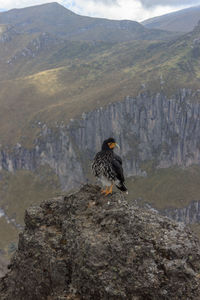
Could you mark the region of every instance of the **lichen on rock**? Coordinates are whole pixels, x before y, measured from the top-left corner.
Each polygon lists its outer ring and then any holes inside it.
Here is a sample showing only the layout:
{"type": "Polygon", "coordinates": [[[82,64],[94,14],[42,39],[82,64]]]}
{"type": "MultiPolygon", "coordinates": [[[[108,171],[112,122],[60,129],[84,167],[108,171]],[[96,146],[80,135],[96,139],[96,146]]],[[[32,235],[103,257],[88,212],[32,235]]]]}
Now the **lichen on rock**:
{"type": "Polygon", "coordinates": [[[24,232],[20,234],[18,249],[11,261],[8,274],[0,282],[0,300],[37,300],[80,299],[104,299],[165,300],[179,299],[184,300],[199,300],[200,290],[200,247],[199,242],[183,224],[173,222],[167,218],[128,203],[122,194],[116,192],[110,197],[101,196],[99,187],[89,185],[85,185],[77,193],[45,201],[38,207],[31,207],[26,211],[25,220],[26,225],[24,232]]]}

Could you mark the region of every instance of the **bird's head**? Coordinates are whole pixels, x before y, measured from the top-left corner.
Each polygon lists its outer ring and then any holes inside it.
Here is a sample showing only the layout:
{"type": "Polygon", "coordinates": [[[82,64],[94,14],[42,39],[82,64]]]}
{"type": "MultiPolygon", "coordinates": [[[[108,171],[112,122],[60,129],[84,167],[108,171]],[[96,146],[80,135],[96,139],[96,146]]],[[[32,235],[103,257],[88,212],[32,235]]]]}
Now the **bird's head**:
{"type": "Polygon", "coordinates": [[[114,138],[109,138],[103,142],[102,146],[102,150],[112,150],[116,147],[120,148],[119,147],[119,146],[116,142],[114,138]]]}

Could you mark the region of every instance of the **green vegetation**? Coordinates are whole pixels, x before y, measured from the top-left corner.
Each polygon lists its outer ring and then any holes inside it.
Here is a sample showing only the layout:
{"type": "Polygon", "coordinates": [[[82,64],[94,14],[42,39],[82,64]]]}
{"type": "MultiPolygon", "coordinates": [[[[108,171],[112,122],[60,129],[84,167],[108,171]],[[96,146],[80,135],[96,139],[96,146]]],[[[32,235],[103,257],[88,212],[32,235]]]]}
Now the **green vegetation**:
{"type": "MultiPolygon", "coordinates": [[[[114,101],[119,101],[128,95],[135,96],[145,88],[141,85],[145,83],[146,89],[153,93],[160,91],[164,92],[169,96],[175,93],[179,87],[198,88],[200,79],[199,76],[199,60],[194,56],[191,47],[192,39],[186,41],[182,38],[173,43],[168,44],[159,42],[137,41],[128,43],[114,44],[99,43],[94,49],[89,45],[78,43],[83,52],[78,58],[64,48],[58,52],[60,56],[55,53],[47,56],[43,61],[42,68],[47,67],[50,60],[55,66],[37,73],[20,77],[20,72],[31,73],[34,70],[30,67],[36,60],[25,62],[23,68],[19,73],[19,78],[0,82],[1,95],[0,100],[1,109],[0,116],[0,128],[1,144],[6,144],[20,142],[26,145],[31,145],[38,132],[38,128],[34,125],[38,120],[48,124],[48,126],[54,126],[54,122],[68,122],[69,119],[79,116],[84,111],[89,111],[114,101]],[[12,118],[12,123],[6,121],[12,118]]],[[[39,69],[39,65],[35,64],[34,69],[39,69]]]]}
{"type": "Polygon", "coordinates": [[[0,144],[5,145],[12,145],[18,142],[30,148],[39,130],[34,124],[39,120],[53,127],[56,122],[67,122],[71,118],[78,116],[84,111],[88,111],[100,106],[104,106],[113,101],[119,101],[128,95],[136,95],[141,89],[141,84],[152,79],[152,74],[156,79],[161,77],[153,70],[159,51],[165,51],[166,47],[165,42],[155,42],[154,39],[166,39],[173,38],[173,34],[157,30],[149,30],[137,22],[115,21],[78,16],[56,3],[0,13],[0,19],[1,28],[5,38],[1,43],[0,52],[1,59],[0,64],[0,144]]]}
{"type": "Polygon", "coordinates": [[[189,32],[193,30],[194,28],[198,23],[200,19],[200,6],[195,6],[197,7],[192,7],[178,11],[164,15],[146,20],[141,23],[150,29],[159,29],[166,30],[174,32],[189,32]]]}
{"type": "Polygon", "coordinates": [[[130,191],[129,196],[128,196],[130,200],[139,199],[139,203],[149,203],[154,207],[158,209],[173,208],[179,208],[187,206],[191,201],[200,201],[200,166],[193,166],[186,168],[179,168],[177,167],[165,169],[152,169],[148,167],[149,172],[147,177],[140,177],[130,178],[128,181],[128,187],[130,191]]]}
{"type": "Polygon", "coordinates": [[[174,36],[175,34],[161,30],[148,29],[139,23],[134,21],[121,21],[109,20],[101,18],[95,18],[80,16],[70,11],[57,3],[51,3],[47,4],[16,10],[13,10],[0,14],[0,24],[9,24],[15,27],[18,32],[33,34],[32,33],[42,33],[46,32],[66,40],[87,41],[104,41],[121,42],[133,40],[143,40],[145,39],[150,40],[159,39],[163,40],[168,39],[174,36]]]}
{"type": "Polygon", "coordinates": [[[58,178],[52,170],[47,166],[41,166],[35,173],[25,170],[20,170],[13,174],[5,171],[1,172],[0,191],[0,205],[4,210],[8,217],[14,218],[18,224],[23,224],[24,216],[24,212],[27,208],[33,204],[41,203],[41,201],[49,198],[54,196],[60,192],[60,187],[58,178]]]}
{"type": "MultiPolygon", "coordinates": [[[[24,225],[24,214],[26,209],[32,205],[36,204],[40,204],[44,200],[53,197],[61,193],[61,190],[58,177],[55,174],[50,168],[49,166],[42,166],[37,169],[35,173],[25,170],[20,170],[13,174],[3,171],[0,172],[1,179],[0,184],[0,207],[3,208],[6,214],[10,219],[14,219],[17,224],[24,225]]],[[[0,250],[9,258],[17,244],[19,231],[12,222],[8,223],[4,217],[0,217],[0,250]]]]}
{"type": "Polygon", "coordinates": [[[128,95],[136,97],[140,91],[148,90],[152,94],[161,91],[170,96],[177,92],[177,88],[187,88],[198,89],[200,80],[199,65],[199,45],[194,45],[194,40],[199,35],[197,30],[191,35],[187,35],[172,42],[148,41],[134,41],[121,43],[101,42],[61,41],[41,50],[35,57],[19,57],[10,65],[3,64],[0,76],[0,130],[1,144],[6,145],[17,142],[30,147],[39,130],[35,124],[39,121],[46,123],[52,128],[57,121],[67,123],[69,119],[79,116],[84,111],[89,111],[95,108],[106,105],[111,102],[123,100],[128,95]],[[9,118],[13,122],[6,122],[9,118]]]}
{"type": "Polygon", "coordinates": [[[189,227],[196,235],[200,240],[200,224],[192,224],[190,225],[189,226],[189,227]]]}
{"type": "Polygon", "coordinates": [[[12,224],[8,223],[4,217],[1,217],[0,220],[0,249],[1,253],[5,255],[6,257],[10,257],[12,251],[12,247],[17,243],[18,239],[19,230],[15,228],[12,224]]]}

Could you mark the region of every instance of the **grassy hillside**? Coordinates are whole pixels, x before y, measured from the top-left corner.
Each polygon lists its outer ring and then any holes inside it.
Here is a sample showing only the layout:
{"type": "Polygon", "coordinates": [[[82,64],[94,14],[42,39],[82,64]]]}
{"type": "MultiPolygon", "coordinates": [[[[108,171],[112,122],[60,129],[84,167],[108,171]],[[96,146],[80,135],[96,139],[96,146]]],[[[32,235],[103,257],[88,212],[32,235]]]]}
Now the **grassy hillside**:
{"type": "Polygon", "coordinates": [[[0,252],[4,256],[0,256],[0,262],[2,259],[2,257],[5,259],[5,257],[7,258],[11,258],[10,257],[16,249],[17,247],[18,240],[19,230],[15,228],[12,224],[8,223],[4,217],[3,217],[1,218],[0,219],[0,252]]]}
{"type": "MultiPolygon", "coordinates": [[[[83,111],[88,111],[100,106],[106,105],[110,102],[121,100],[128,95],[136,95],[142,90],[143,82],[152,93],[164,89],[169,93],[174,91],[175,87],[189,87],[187,78],[191,79],[190,87],[197,87],[200,81],[194,72],[194,67],[198,68],[198,57],[192,61],[191,46],[193,42],[186,37],[173,42],[149,41],[153,38],[165,38],[165,33],[146,29],[137,22],[125,21],[114,21],[78,16],[56,3],[43,5],[0,13],[1,32],[0,46],[0,144],[5,145],[14,144],[18,142],[30,147],[38,132],[37,121],[41,121],[51,126],[56,122],[67,121],[71,118],[79,116],[83,111]],[[76,38],[79,41],[71,41],[76,38]]],[[[198,46],[194,54],[198,56],[198,46]]]]}
{"type": "Polygon", "coordinates": [[[1,171],[0,192],[0,206],[10,218],[14,218],[18,224],[23,224],[24,216],[24,212],[26,208],[35,203],[39,203],[43,200],[53,196],[58,193],[60,193],[60,186],[58,177],[55,174],[50,168],[49,166],[42,166],[33,173],[29,171],[25,170],[20,170],[13,174],[5,171],[1,171]]]}
{"type": "Polygon", "coordinates": [[[8,24],[14,26],[16,30],[22,33],[30,33],[28,34],[48,32],[58,37],[70,40],[104,41],[109,41],[120,42],[132,40],[141,40],[146,39],[151,40],[156,38],[159,39],[167,39],[173,36],[172,33],[159,30],[145,28],[144,26],[134,21],[119,21],[87,17],[78,15],[70,11],[57,3],[51,3],[20,9],[15,9],[5,12],[0,13],[0,24],[8,24]]]}
{"type": "Polygon", "coordinates": [[[35,173],[25,170],[19,170],[14,174],[4,171],[0,171],[0,207],[3,208],[9,220],[4,217],[0,217],[0,253],[9,257],[13,252],[17,246],[18,236],[20,229],[16,227],[15,222],[20,225],[24,225],[24,216],[25,210],[32,205],[41,203],[43,200],[51,198],[61,193],[61,191],[58,177],[55,174],[48,166],[42,166],[41,168],[37,169],[35,173]],[[11,221],[14,220],[15,224],[11,221]]]}
{"type": "Polygon", "coordinates": [[[176,92],[178,88],[187,88],[198,89],[200,81],[199,67],[200,45],[198,41],[199,27],[192,34],[188,34],[170,42],[146,41],[136,41],[117,44],[102,42],[94,45],[82,42],[64,43],[61,49],[41,54],[39,59],[33,58],[33,60],[24,58],[21,70],[17,64],[12,67],[20,77],[16,79],[0,81],[0,89],[1,93],[0,102],[1,109],[0,114],[0,135],[2,144],[16,143],[18,141],[27,145],[31,144],[38,131],[34,125],[36,120],[44,122],[51,126],[55,121],[62,122],[78,116],[84,111],[92,110],[97,107],[103,106],[113,101],[119,101],[128,95],[135,96],[144,89],[144,83],[147,90],[153,93],[163,90],[169,96],[176,92]],[[13,120],[12,124],[7,122],[8,118],[13,120]],[[43,71],[37,72],[40,67],[43,71]],[[30,72],[30,75],[23,75],[30,72]],[[33,69],[36,73],[32,74],[33,69]],[[74,48],[77,52],[72,50],[74,48]]]}
{"type": "Polygon", "coordinates": [[[196,6],[196,7],[189,8],[157,17],[146,20],[141,23],[147,28],[152,29],[157,29],[166,30],[174,32],[189,32],[193,30],[195,26],[197,26],[198,23],[200,19],[200,6],[196,6]]]}
{"type": "Polygon", "coordinates": [[[200,166],[191,166],[191,167],[184,169],[173,167],[174,168],[164,169],[150,170],[147,177],[136,177],[128,180],[128,185],[130,192],[128,196],[130,200],[137,199],[139,200],[139,203],[149,203],[154,207],[160,210],[167,208],[181,208],[186,206],[193,201],[200,201],[200,188],[199,184],[200,180],[200,166]]]}
{"type": "MultiPolygon", "coordinates": [[[[158,210],[163,210],[169,208],[182,208],[186,207],[193,201],[200,201],[200,166],[192,166],[188,168],[180,168],[176,167],[165,169],[156,169],[152,168],[152,164],[148,163],[143,169],[147,171],[147,177],[137,177],[129,178],[127,181],[128,191],[129,189],[128,201],[132,202],[136,201],[141,206],[148,203],[154,208],[158,210]]],[[[189,224],[188,226],[196,235],[200,240],[200,224],[197,223],[193,224],[189,224]]]]}

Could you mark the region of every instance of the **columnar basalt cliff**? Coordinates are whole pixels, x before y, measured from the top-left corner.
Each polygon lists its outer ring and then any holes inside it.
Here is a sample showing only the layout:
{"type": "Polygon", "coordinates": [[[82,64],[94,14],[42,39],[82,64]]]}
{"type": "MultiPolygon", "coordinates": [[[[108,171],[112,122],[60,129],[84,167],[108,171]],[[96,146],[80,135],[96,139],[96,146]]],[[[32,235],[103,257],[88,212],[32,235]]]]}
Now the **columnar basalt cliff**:
{"type": "Polygon", "coordinates": [[[161,94],[151,96],[147,93],[141,94],[136,98],[127,97],[124,101],[111,104],[104,108],[100,108],[94,111],[87,113],[83,113],[80,119],[72,120],[68,125],[62,124],[53,129],[48,128],[45,124],[38,123],[41,128],[41,135],[35,142],[35,147],[31,150],[25,149],[18,143],[11,153],[2,149],[0,153],[0,169],[5,169],[10,171],[14,171],[18,169],[26,169],[33,170],[40,165],[47,164],[59,175],[62,186],[65,190],[76,186],[86,181],[90,161],[94,157],[95,152],[99,150],[103,139],[113,135],[121,146],[120,154],[124,160],[124,165],[126,176],[141,175],[146,175],[142,168],[142,163],[152,160],[157,167],[169,167],[174,165],[181,166],[188,166],[192,164],[198,164],[200,160],[200,103],[196,100],[199,96],[199,91],[193,92],[189,90],[181,90],[172,98],[168,99],[165,95],[161,94]]]}
{"type": "Polygon", "coordinates": [[[180,208],[168,208],[160,210],[156,209],[150,203],[146,203],[142,206],[145,207],[147,209],[149,209],[154,212],[159,213],[164,216],[166,216],[171,219],[177,222],[182,222],[185,224],[200,224],[200,201],[192,201],[190,204],[184,207],[180,208]]]}
{"type": "Polygon", "coordinates": [[[176,209],[169,208],[162,211],[161,210],[161,214],[165,215],[174,220],[178,222],[183,222],[186,224],[191,224],[200,223],[200,201],[192,201],[188,206],[181,208],[174,208],[176,209]]]}
{"type": "Polygon", "coordinates": [[[141,209],[134,205],[129,204],[122,194],[116,193],[109,197],[101,195],[99,187],[86,185],[78,192],[64,197],[60,197],[43,202],[40,206],[35,206],[28,209],[25,215],[25,230],[20,235],[18,249],[11,261],[8,274],[0,280],[0,300],[54,300],[63,299],[128,300],[170,300],[174,299],[189,300],[198,300],[200,292],[200,247],[199,242],[183,224],[176,223],[155,213],[141,209]]]}

